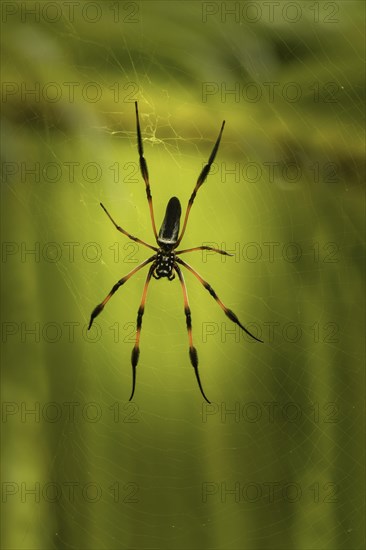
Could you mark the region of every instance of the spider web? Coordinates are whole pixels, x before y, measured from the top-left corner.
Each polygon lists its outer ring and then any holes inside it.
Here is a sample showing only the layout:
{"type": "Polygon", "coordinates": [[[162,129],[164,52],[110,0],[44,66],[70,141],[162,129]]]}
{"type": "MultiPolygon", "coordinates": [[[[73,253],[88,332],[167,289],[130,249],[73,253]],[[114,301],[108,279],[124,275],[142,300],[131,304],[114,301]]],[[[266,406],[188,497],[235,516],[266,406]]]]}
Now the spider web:
{"type": "Polygon", "coordinates": [[[41,21],[23,11],[31,4],[7,3],[4,32],[4,180],[2,190],[3,268],[3,432],[5,441],[3,475],[4,548],[173,548],[177,549],[356,548],[363,547],[362,443],[364,408],[361,340],[364,332],[362,294],[363,222],[361,184],[364,155],[362,125],[364,80],[359,66],[363,53],[361,2],[271,3],[150,2],[77,3],[73,18],[64,2],[60,20],[53,3],[37,3],[41,21]],[[189,359],[182,292],[178,281],[151,281],[143,321],[135,399],[128,403],[131,387],[130,355],[134,342],[136,315],[147,270],[142,270],[117,291],[88,333],[89,314],[118,280],[151,254],[117,232],[98,204],[102,202],[122,228],[154,245],[144,184],[138,168],[134,101],[139,100],[140,120],[158,228],[170,196],[178,196],[184,209],[225,118],[227,124],[213,169],[197,195],[181,249],[208,244],[233,253],[232,258],[197,252],[183,256],[212,286],[222,300],[264,344],[253,342],[234,326],[193,276],[185,271],[202,384],[212,404],[203,403],[189,359]],[[37,89],[33,96],[21,86],[37,89]]]}

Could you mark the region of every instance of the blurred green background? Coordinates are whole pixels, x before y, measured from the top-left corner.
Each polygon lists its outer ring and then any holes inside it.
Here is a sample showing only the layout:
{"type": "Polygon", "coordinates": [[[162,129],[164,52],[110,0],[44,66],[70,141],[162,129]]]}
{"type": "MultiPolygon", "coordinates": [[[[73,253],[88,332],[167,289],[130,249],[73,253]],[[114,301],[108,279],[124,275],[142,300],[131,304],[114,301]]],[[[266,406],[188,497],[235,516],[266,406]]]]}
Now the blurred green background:
{"type": "Polygon", "coordinates": [[[8,549],[89,548],[228,549],[355,549],[364,547],[364,308],[364,2],[139,2],[2,2],[2,298],[2,548],[8,549]],[[193,207],[183,248],[212,242],[234,254],[233,258],[193,253],[184,257],[209,281],[222,300],[266,343],[258,344],[239,333],[193,276],[186,275],[203,388],[213,404],[203,402],[190,364],[180,282],[151,281],[144,318],[134,403],[128,403],[131,387],[130,355],[145,273],[141,271],[114,295],[89,334],[86,330],[91,310],[105,297],[114,283],[150,254],[117,232],[98,205],[101,200],[121,226],[150,243],[153,239],[143,181],[138,172],[134,104],[138,99],[157,222],[160,226],[168,199],[175,194],[185,206],[225,118],[226,125],[216,162],[193,207]]]}

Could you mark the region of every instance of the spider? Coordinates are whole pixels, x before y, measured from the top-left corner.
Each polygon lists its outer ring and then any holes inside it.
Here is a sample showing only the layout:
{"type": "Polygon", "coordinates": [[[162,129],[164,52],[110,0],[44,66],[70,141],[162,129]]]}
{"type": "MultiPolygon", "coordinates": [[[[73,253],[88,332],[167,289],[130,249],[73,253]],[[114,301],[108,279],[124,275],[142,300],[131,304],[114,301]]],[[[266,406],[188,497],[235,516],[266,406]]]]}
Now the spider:
{"type": "Polygon", "coordinates": [[[117,282],[103,301],[95,307],[91,314],[88,331],[91,327],[94,320],[102,311],[107,303],[119,288],[144,266],[151,264],[145,282],[140,305],[138,310],[135,343],[131,354],[132,372],[132,390],[129,402],[134,396],[136,381],[136,368],[138,363],[140,351],[139,343],[148,287],[152,277],[159,279],[165,277],[170,281],[174,279],[176,272],[182,288],[189,345],[189,354],[199,388],[204,399],[210,403],[204,392],[199,375],[197,351],[193,344],[191,314],[186,286],[181,266],[189,270],[198,280],[216,301],[230,320],[235,323],[246,333],[257,341],[263,342],[241,324],[235,313],[224,305],[208,282],[204,280],[196,270],[178,256],[186,253],[201,250],[209,250],[224,255],[233,256],[225,251],[207,246],[202,246],[176,251],[185,233],[190,211],[198,190],[203,184],[207,177],[218,150],[225,124],[223,120],[219,134],[208,161],[201,171],[187,205],[183,226],[179,234],[181,207],[178,197],[173,197],[169,200],[161,227],[158,234],[156,227],[147,165],[144,155],[137,100],[135,104],[137,139],[140,169],[146,188],[146,193],[155,240],[158,246],[153,246],[129,233],[117,224],[101,202],[100,205],[117,230],[131,239],[153,250],[154,254],[145,260],[117,282]]]}

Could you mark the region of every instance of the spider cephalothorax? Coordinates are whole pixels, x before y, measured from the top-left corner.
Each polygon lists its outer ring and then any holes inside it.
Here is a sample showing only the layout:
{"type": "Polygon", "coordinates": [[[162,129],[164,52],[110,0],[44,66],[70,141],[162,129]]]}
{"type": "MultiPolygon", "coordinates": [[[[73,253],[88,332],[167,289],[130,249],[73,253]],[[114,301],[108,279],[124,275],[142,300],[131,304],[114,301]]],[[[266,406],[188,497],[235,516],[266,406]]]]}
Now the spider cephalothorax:
{"type": "Polygon", "coordinates": [[[188,249],[176,251],[182,239],[185,232],[190,211],[198,190],[206,179],[216,155],[220,142],[225,122],[222,123],[220,132],[207,163],[203,168],[199,176],[195,187],[188,202],[182,229],[179,234],[181,210],[180,202],[175,196],[170,199],[167,206],[165,216],[158,235],[157,235],[147,165],[144,157],[137,102],[135,103],[137,134],[137,141],[141,173],[145,183],[147,196],[154,235],[158,247],[153,246],[130,234],[117,224],[104,206],[100,203],[104,211],[118,230],[132,240],[154,250],[155,254],[145,260],[115,284],[111,291],[101,303],[96,306],[92,312],[88,328],[90,329],[96,316],[100,314],[106,304],[116,291],[133,275],[147,264],[151,264],[145,283],[141,301],[137,316],[137,326],[135,343],[131,357],[133,378],[131,400],[135,390],[136,372],[139,356],[139,345],[141,329],[148,287],[151,278],[159,279],[165,277],[172,281],[177,273],[183,291],[184,307],[189,343],[189,352],[190,358],[200,390],[205,400],[210,403],[203,390],[199,375],[197,350],[193,345],[191,317],[187,291],[182,271],[180,265],[186,268],[193,274],[216,301],[229,319],[238,325],[249,335],[256,340],[261,342],[261,340],[249,332],[240,322],[235,313],[223,304],[209,283],[202,278],[189,264],[179,258],[179,254],[200,250],[210,250],[221,254],[231,256],[227,252],[207,246],[200,246],[188,249]]]}
{"type": "Polygon", "coordinates": [[[155,279],[159,279],[163,277],[167,277],[171,282],[175,277],[174,268],[175,256],[175,252],[160,248],[157,253],[155,262],[154,263],[154,267],[153,276],[155,279]]]}

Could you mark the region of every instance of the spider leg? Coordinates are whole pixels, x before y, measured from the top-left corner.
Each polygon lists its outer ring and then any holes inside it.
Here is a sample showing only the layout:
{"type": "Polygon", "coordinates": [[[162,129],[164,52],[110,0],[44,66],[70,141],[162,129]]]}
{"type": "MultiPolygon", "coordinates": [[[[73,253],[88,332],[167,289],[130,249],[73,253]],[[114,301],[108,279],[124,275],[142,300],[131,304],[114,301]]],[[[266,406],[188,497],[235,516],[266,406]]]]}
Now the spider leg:
{"type": "Polygon", "coordinates": [[[190,211],[192,206],[198,190],[202,185],[205,181],[209,173],[212,163],[213,163],[218,150],[222,135],[225,123],[225,121],[223,121],[219,134],[210,156],[207,163],[203,168],[198,178],[196,185],[188,202],[184,221],[181,233],[176,244],[176,248],[181,241],[185,232],[190,211]]]}
{"type": "Polygon", "coordinates": [[[138,105],[137,101],[135,101],[136,122],[137,132],[137,141],[139,157],[140,166],[140,170],[146,186],[146,194],[149,206],[152,225],[156,241],[158,237],[156,227],[153,208],[152,197],[150,187],[148,171],[147,164],[144,155],[141,133],[139,118],[138,105]]]}
{"type": "Polygon", "coordinates": [[[155,267],[154,263],[150,268],[144,285],[143,292],[140,305],[138,310],[137,319],[137,325],[136,334],[135,345],[132,351],[131,357],[132,371],[132,392],[129,401],[131,401],[133,397],[135,391],[136,375],[136,367],[138,363],[140,350],[139,347],[140,336],[142,323],[142,319],[144,312],[147,293],[148,287],[155,267]]]}
{"type": "Polygon", "coordinates": [[[114,220],[102,203],[100,203],[101,208],[102,207],[104,211],[112,222],[117,230],[128,237],[132,240],[141,244],[153,250],[157,251],[158,249],[155,247],[136,237],[132,235],[119,226],[114,220]]]}
{"type": "Polygon", "coordinates": [[[227,253],[227,252],[220,249],[209,247],[211,246],[198,246],[200,247],[189,248],[191,249],[186,249],[174,252],[177,254],[177,255],[189,252],[201,250],[208,250],[219,253],[220,254],[229,256],[233,256],[233,254],[227,253]]]}
{"type": "Polygon", "coordinates": [[[188,334],[189,344],[189,350],[190,360],[195,372],[196,378],[202,395],[207,402],[210,403],[204,392],[201,382],[199,374],[198,365],[198,356],[196,348],[193,345],[192,331],[191,316],[191,311],[189,305],[187,290],[182,272],[178,265],[175,264],[174,267],[178,275],[182,287],[184,302],[184,310],[186,318],[186,322],[188,334]]]}
{"type": "Polygon", "coordinates": [[[118,289],[121,286],[129,279],[139,270],[147,264],[151,262],[155,259],[155,255],[154,255],[141,263],[137,266],[130,272],[119,280],[113,287],[111,291],[102,302],[95,307],[91,314],[90,322],[89,323],[88,330],[90,329],[94,320],[102,311],[109,300],[118,289]]]}
{"type": "Polygon", "coordinates": [[[235,323],[250,336],[254,339],[258,341],[263,343],[264,342],[255,336],[247,329],[241,324],[238,318],[235,313],[224,305],[215,292],[209,283],[202,278],[197,271],[196,271],[188,264],[182,260],[176,257],[177,262],[187,268],[200,282],[204,287],[216,301],[220,306],[228,318],[235,323]]]}

